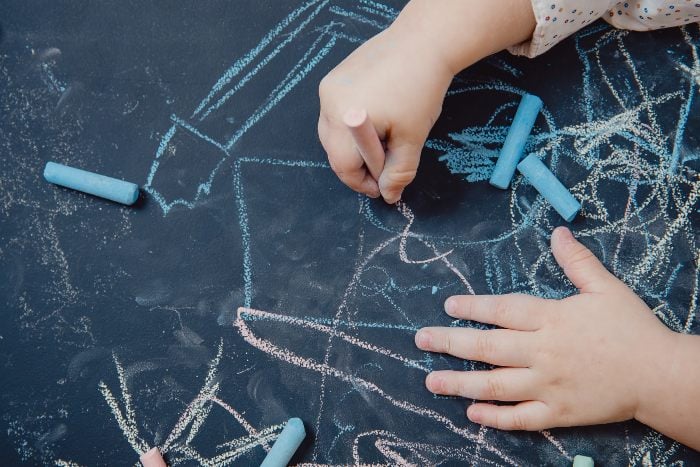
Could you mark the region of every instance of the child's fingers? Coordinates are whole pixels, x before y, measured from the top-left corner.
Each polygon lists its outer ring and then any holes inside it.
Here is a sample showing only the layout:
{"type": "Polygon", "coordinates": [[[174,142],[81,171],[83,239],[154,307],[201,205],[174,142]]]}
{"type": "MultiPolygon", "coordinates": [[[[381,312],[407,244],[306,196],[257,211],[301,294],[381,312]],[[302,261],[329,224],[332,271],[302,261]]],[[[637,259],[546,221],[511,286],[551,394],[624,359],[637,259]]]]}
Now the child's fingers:
{"type": "Polygon", "coordinates": [[[386,158],[383,170],[379,180],[379,188],[384,199],[387,203],[392,204],[400,200],[404,189],[408,184],[412,182],[416,175],[419,163],[422,146],[407,142],[402,144],[397,145],[391,144],[386,153],[386,158]]]}
{"type": "Polygon", "coordinates": [[[318,124],[319,138],[323,147],[327,154],[332,169],[344,184],[356,191],[375,198],[380,195],[379,188],[376,182],[369,173],[360,154],[356,148],[348,130],[344,128],[335,128],[321,117],[318,124]]]}
{"type": "Polygon", "coordinates": [[[477,403],[470,406],[467,410],[467,416],[473,422],[498,429],[507,430],[525,430],[530,431],[551,428],[553,425],[552,411],[545,403],[535,400],[531,400],[511,406],[507,405],[497,405],[485,403],[477,403]]]}
{"type": "Polygon", "coordinates": [[[589,249],[575,239],[569,229],[565,227],[559,227],[554,230],[551,240],[552,252],[557,262],[574,285],[583,292],[602,292],[610,289],[611,284],[617,284],[618,280],[612,275],[589,249]]]}
{"type": "Polygon", "coordinates": [[[516,367],[528,367],[531,363],[527,339],[530,334],[504,329],[484,330],[465,328],[429,327],[421,329],[416,333],[415,340],[417,346],[423,350],[450,354],[458,358],[479,361],[499,366],[516,367]]]}
{"type": "Polygon", "coordinates": [[[524,368],[501,368],[489,371],[452,371],[448,370],[432,372],[426,377],[426,387],[435,394],[459,396],[466,398],[481,400],[514,401],[530,400],[535,398],[536,388],[535,374],[532,370],[524,368]]]}
{"type": "Polygon", "coordinates": [[[449,297],[445,302],[445,312],[452,317],[460,319],[476,321],[516,330],[527,331],[533,331],[538,329],[543,325],[546,308],[547,300],[523,294],[509,294],[505,295],[466,295],[449,297]]]}

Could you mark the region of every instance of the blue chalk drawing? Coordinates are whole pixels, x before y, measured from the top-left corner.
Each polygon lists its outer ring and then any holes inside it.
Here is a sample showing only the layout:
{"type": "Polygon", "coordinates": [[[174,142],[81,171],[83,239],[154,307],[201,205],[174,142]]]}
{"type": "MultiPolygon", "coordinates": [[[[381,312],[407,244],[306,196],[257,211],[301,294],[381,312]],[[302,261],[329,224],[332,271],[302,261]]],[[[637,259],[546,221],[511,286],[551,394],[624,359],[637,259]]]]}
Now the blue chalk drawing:
{"type": "Polygon", "coordinates": [[[372,26],[378,31],[388,26],[398,12],[387,6],[368,1],[353,2],[347,9],[331,4],[330,0],[313,0],[303,4],[279,23],[250,51],[232,64],[216,82],[209,93],[196,107],[192,114],[187,118],[171,116],[173,124],[162,137],[143,188],[159,203],[165,215],[176,205],[193,208],[202,197],[210,193],[214,179],[225,163],[235,152],[235,145],[242,137],[273,109],[322,62],[340,41],[359,43],[367,39],[341,30],[348,19],[372,26]],[[220,151],[220,157],[207,178],[196,186],[192,197],[170,199],[158,190],[157,177],[161,161],[169,146],[176,144],[175,137],[179,131],[186,131],[212,145],[220,151]],[[302,36],[307,40],[310,35],[315,37],[307,49],[281,80],[275,84],[266,97],[251,114],[245,117],[230,137],[222,140],[199,129],[223,107],[235,105],[232,99],[257,77],[263,75],[266,70],[276,59],[280,59],[291,45],[302,36]]]}
{"type": "MultiPolygon", "coordinates": [[[[558,214],[517,176],[510,191],[500,193],[508,201],[502,217],[511,220],[507,228],[495,234],[453,234],[423,226],[406,204],[399,204],[392,219],[372,201],[348,192],[347,196],[358,200],[354,214],[362,225],[355,252],[348,252],[348,263],[356,266],[334,309],[323,310],[323,318],[290,304],[281,311],[241,312],[235,323],[239,333],[255,348],[318,378],[317,412],[307,421],[317,435],[313,449],[313,462],[363,464],[362,446],[374,444],[375,454],[392,463],[400,453],[415,463],[459,462],[481,464],[516,465],[520,462],[499,449],[500,434],[457,423],[439,412],[440,397],[429,406],[383,375],[390,364],[418,382],[428,369],[448,367],[447,360],[407,348],[413,331],[442,317],[439,303],[429,312],[412,308],[412,300],[422,294],[442,301],[448,294],[525,292],[558,299],[575,292],[551,257],[548,240],[558,214]],[[441,444],[415,438],[394,426],[367,426],[343,412],[345,400],[361,397],[397,419],[418,423],[441,435],[441,444]],[[321,350],[322,356],[310,357],[306,346],[279,343],[275,323],[286,323],[321,350]],[[359,368],[337,368],[329,356],[338,349],[359,352],[368,359],[359,368]],[[400,343],[381,340],[389,331],[402,338],[400,343]],[[473,277],[480,277],[485,285],[474,290],[473,277]],[[424,277],[420,282],[406,283],[406,277],[424,277]]],[[[551,170],[571,186],[572,193],[583,203],[582,222],[574,225],[575,234],[591,247],[613,272],[642,295],[662,321],[678,332],[696,331],[700,281],[697,259],[678,262],[683,251],[698,252],[691,216],[699,210],[700,182],[693,162],[699,159],[684,148],[688,119],[697,106],[695,96],[700,86],[697,25],[678,30],[683,51],[670,59],[688,79],[669,89],[657,90],[648,85],[649,78],[628,46],[629,34],[594,24],[573,38],[582,70],[577,123],[561,125],[546,104],[524,151],[546,160],[551,170]],[[602,197],[605,184],[615,184],[623,194],[625,209],[615,212],[602,197]],[[624,61],[623,76],[610,76],[605,65],[611,59],[624,61]],[[677,282],[682,279],[694,284],[688,295],[678,296],[677,282]],[[678,117],[672,124],[656,118],[660,108],[678,117]]],[[[370,34],[357,32],[356,24],[377,31],[386,27],[399,12],[379,2],[315,0],[304,3],[271,29],[260,42],[230,66],[188,117],[174,115],[160,141],[144,187],[167,216],[176,205],[191,210],[215,189],[215,179],[225,166],[232,168],[234,193],[243,250],[242,279],[245,308],[256,308],[255,286],[273,266],[255,263],[256,252],[266,247],[257,243],[254,216],[276,214],[255,212],[249,200],[256,187],[245,182],[244,166],[276,167],[289,174],[304,169],[330,175],[330,167],[314,152],[305,160],[285,160],[264,155],[241,154],[236,148],[239,140],[291,94],[341,44],[361,44],[370,34]],[[183,135],[202,143],[217,155],[209,173],[191,189],[191,196],[169,197],[158,179],[162,164],[196,156],[172,149],[183,135]],[[226,119],[225,110],[245,101],[248,85],[264,75],[270,81],[268,94],[244,116],[229,136],[209,132],[207,123],[226,119]],[[295,53],[285,72],[267,73],[279,59],[295,53]]],[[[466,183],[483,182],[489,178],[509,126],[508,117],[526,91],[498,79],[487,83],[458,79],[448,93],[447,99],[485,91],[502,99],[481,123],[427,142],[425,157],[436,157],[466,183]]],[[[670,461],[677,446],[650,430],[643,439],[620,439],[619,452],[628,452],[630,465],[645,457],[670,461]]],[[[543,431],[543,443],[551,443],[564,464],[573,458],[565,442],[543,431]]],[[[495,58],[491,65],[517,78],[522,72],[505,58],[495,58]]],[[[461,362],[464,369],[476,369],[474,362],[461,362]]],[[[480,326],[455,320],[451,326],[480,326]]]]}

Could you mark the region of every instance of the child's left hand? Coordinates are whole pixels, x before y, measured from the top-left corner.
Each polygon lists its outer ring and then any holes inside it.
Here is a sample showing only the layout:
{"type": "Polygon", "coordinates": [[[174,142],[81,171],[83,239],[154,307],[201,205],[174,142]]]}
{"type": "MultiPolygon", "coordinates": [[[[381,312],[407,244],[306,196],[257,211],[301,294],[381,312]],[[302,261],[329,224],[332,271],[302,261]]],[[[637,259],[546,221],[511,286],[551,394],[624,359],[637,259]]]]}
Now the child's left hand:
{"type": "Polygon", "coordinates": [[[426,386],[431,392],[480,400],[520,402],[514,405],[497,405],[481,402],[471,405],[467,411],[468,418],[477,423],[506,430],[538,430],[554,427],[596,424],[632,419],[658,401],[659,391],[671,367],[678,334],[667,329],[630,289],[605,269],[592,253],[574,238],[568,229],[559,227],[552,234],[552,251],[558,263],[581,293],[562,300],[547,300],[525,295],[481,296],[453,296],[445,302],[446,312],[452,317],[497,325],[505,329],[481,330],[466,328],[423,328],[416,335],[416,345],[423,350],[445,353],[461,358],[485,362],[502,367],[489,371],[434,371],[426,379],[426,386]]]}

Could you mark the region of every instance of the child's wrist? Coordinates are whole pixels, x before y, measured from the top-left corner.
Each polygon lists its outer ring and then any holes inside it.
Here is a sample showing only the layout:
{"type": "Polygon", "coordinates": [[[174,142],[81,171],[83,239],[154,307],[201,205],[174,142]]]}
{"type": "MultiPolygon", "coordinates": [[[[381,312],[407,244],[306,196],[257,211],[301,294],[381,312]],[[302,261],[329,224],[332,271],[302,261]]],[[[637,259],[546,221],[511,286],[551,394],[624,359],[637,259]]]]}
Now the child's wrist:
{"type": "Polygon", "coordinates": [[[440,85],[446,91],[453,78],[456,73],[451,67],[449,62],[444,55],[436,52],[436,47],[433,41],[425,40],[425,36],[412,28],[410,22],[402,22],[396,21],[386,32],[389,40],[398,46],[398,53],[404,55],[407,68],[417,68],[430,70],[435,79],[440,85]]]}
{"type": "Polygon", "coordinates": [[[397,19],[390,28],[394,34],[398,37],[400,42],[410,49],[415,59],[430,62],[429,64],[438,65],[438,73],[449,74],[450,79],[460,71],[483,57],[475,57],[471,63],[466,63],[463,57],[470,44],[454,43],[454,36],[442,20],[442,14],[436,11],[436,6],[430,4],[430,0],[411,0],[406,6],[397,19]]]}
{"type": "Polygon", "coordinates": [[[654,426],[654,420],[658,419],[659,399],[674,396],[665,393],[674,386],[668,383],[677,379],[678,359],[682,352],[684,335],[666,330],[653,340],[654,348],[649,348],[647,353],[640,355],[641,360],[638,366],[641,372],[637,381],[637,405],[634,416],[635,420],[650,426],[654,426]]]}
{"type": "Polygon", "coordinates": [[[391,28],[415,47],[425,49],[427,54],[433,56],[449,70],[452,76],[485,57],[526,40],[530,37],[535,26],[535,20],[530,0],[499,0],[499,2],[466,2],[462,0],[411,0],[403,10],[391,28]]]}

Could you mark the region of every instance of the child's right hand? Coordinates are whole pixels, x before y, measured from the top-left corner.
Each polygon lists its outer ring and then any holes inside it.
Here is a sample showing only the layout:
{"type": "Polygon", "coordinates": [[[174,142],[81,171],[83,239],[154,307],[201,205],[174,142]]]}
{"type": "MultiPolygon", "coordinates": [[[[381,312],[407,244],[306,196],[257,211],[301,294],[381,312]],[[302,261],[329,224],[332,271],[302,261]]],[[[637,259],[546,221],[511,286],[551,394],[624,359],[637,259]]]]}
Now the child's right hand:
{"type": "Polygon", "coordinates": [[[319,136],[333,170],[344,183],[354,190],[372,197],[382,196],[387,203],[394,203],[399,200],[404,189],[415,177],[422,149],[430,130],[441,112],[443,99],[452,78],[450,71],[431,50],[389,28],[359,47],[323,79],[319,89],[321,109],[318,125],[319,136]],[[365,109],[379,136],[386,145],[384,168],[378,181],[371,176],[342,119],[346,111],[352,107],[365,109]]]}

